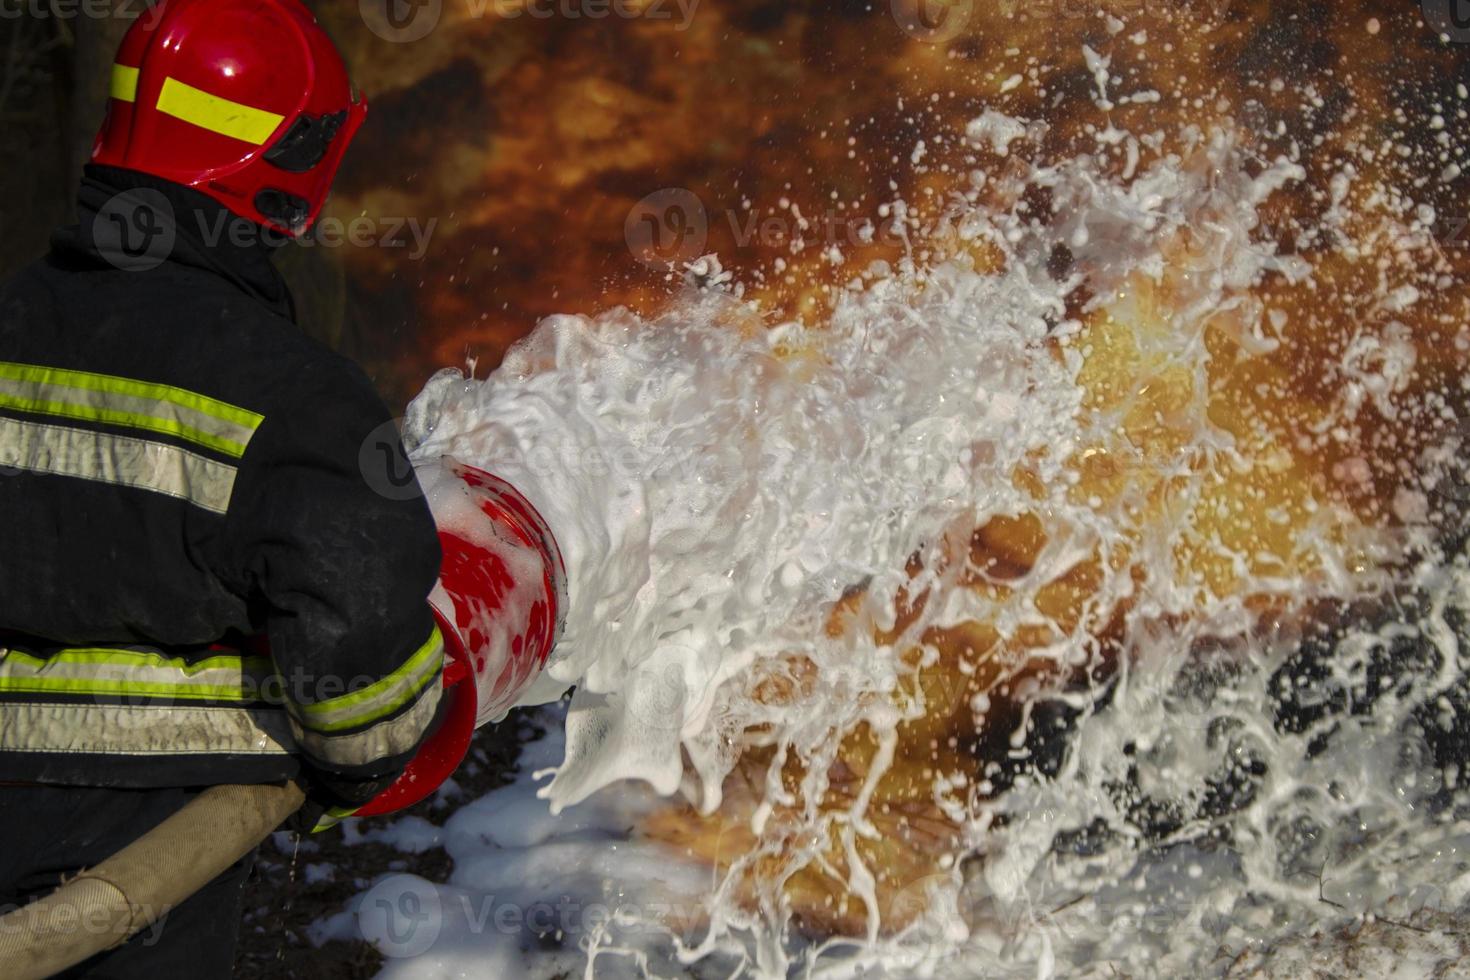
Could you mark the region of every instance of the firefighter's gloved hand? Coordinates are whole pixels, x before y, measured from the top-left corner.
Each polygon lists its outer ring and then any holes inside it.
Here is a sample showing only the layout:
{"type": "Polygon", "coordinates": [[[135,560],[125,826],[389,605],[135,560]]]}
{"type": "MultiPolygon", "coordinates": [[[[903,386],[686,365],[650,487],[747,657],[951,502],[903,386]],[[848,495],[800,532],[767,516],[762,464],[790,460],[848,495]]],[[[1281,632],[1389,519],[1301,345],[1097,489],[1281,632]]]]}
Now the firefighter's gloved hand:
{"type": "Polygon", "coordinates": [[[320,771],[309,771],[297,779],[306,795],[306,801],[287,824],[298,833],[317,833],[336,825],[341,819],[351,816],[395,781],[397,773],[367,781],[347,779],[320,771]]]}

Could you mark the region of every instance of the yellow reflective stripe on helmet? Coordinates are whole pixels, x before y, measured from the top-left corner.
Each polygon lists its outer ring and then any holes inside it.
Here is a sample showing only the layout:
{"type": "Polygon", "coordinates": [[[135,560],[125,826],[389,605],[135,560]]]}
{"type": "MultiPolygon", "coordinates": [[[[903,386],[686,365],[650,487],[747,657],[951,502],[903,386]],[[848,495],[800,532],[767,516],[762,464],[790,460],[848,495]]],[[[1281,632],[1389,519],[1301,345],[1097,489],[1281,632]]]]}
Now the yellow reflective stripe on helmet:
{"type": "Polygon", "coordinates": [[[0,693],[18,693],[161,697],[255,702],[270,697],[280,700],[280,685],[271,660],[260,657],[219,656],[193,661],[170,657],[158,651],[82,648],[58,651],[50,657],[39,657],[21,650],[0,650],[0,693]]]}
{"type": "Polygon", "coordinates": [[[139,72],[139,68],[114,63],[111,71],[109,91],[110,97],[122,101],[131,102],[135,101],[139,72]]]}
{"type": "Polygon", "coordinates": [[[179,437],[239,458],[263,420],[260,414],[178,387],[101,374],[20,363],[0,362],[0,407],[130,426],[179,437]]]}
{"type": "Polygon", "coordinates": [[[203,509],[220,514],[227,513],[237,472],[234,467],[173,446],[131,437],[0,417],[0,467],[72,477],[151,491],[187,501],[203,509]]]}
{"type": "Polygon", "coordinates": [[[193,87],[169,76],[165,80],[158,97],[156,107],[159,111],[213,132],[256,145],[264,144],[285,119],[282,115],[234,102],[193,87]]]}
{"type": "Polygon", "coordinates": [[[315,732],[328,733],[358,727],[394,713],[416,698],[439,677],[443,662],[443,643],[441,634],[435,625],[428,639],[401,667],[370,685],[339,697],[299,706],[298,710],[303,726],[315,732]]]}

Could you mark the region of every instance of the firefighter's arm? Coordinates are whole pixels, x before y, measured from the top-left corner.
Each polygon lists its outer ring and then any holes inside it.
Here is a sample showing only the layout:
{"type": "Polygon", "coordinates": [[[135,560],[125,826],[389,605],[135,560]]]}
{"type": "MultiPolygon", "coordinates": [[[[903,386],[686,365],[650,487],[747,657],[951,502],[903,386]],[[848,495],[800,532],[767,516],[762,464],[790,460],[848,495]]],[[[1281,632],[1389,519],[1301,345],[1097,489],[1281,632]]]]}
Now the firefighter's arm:
{"type": "Polygon", "coordinates": [[[432,517],[413,479],[388,413],[360,372],[343,367],[314,378],[300,378],[289,408],[265,419],[247,453],[229,517],[237,552],[249,558],[242,572],[258,602],[292,727],[311,782],[331,804],[344,809],[363,804],[402,771],[432,723],[440,695],[443,646],[426,599],[438,575],[440,552],[432,517]]]}

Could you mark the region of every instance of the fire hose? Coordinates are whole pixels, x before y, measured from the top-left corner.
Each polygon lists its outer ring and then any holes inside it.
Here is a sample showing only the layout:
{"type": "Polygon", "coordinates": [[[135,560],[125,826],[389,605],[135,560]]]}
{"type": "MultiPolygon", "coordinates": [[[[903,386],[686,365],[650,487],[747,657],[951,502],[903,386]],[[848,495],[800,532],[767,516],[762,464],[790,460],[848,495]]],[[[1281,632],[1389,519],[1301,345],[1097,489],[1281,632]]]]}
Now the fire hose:
{"type": "MultiPolygon", "coordinates": [[[[401,777],[356,813],[363,816],[391,813],[420,801],[434,791],[461,763],[476,725],[504,714],[527,691],[546,663],[562,628],[567,606],[565,565],[550,530],[533,506],[505,481],[447,458],[418,466],[418,475],[435,517],[444,558],[437,586],[429,599],[445,642],[444,703],[437,728],[427,738],[401,777]]],[[[213,786],[117,854],[67,880],[50,895],[0,917],[0,976],[8,980],[41,980],[115,946],[153,924],[248,853],[303,805],[304,794],[295,783],[213,786]]]]}
{"type": "Polygon", "coordinates": [[[0,975],[13,980],[41,980],[116,946],[151,925],[251,851],[304,803],[304,794],[293,782],[280,785],[226,785],[211,787],[139,839],[96,866],[81,872],[48,896],[0,917],[0,975]]]}

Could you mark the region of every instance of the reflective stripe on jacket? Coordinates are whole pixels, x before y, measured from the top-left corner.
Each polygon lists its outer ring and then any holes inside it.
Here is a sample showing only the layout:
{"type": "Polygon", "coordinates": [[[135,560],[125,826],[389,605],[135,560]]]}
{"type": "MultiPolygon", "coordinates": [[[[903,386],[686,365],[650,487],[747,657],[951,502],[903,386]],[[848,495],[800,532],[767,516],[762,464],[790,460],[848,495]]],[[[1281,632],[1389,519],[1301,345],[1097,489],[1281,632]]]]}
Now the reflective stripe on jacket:
{"type": "Polygon", "coordinates": [[[0,288],[0,779],[154,786],[273,779],[294,775],[302,763],[344,779],[377,779],[400,770],[431,725],[439,698],[442,644],[426,601],[440,562],[436,531],[423,498],[374,482],[369,462],[403,458],[389,413],[357,366],[301,334],[266,243],[234,240],[227,213],[205,195],[126,171],[91,167],[80,198],[79,226],[56,234],[51,252],[0,288]],[[155,191],[167,202],[170,251],[146,267],[120,260],[103,240],[115,195],[139,187],[155,191]],[[265,636],[270,650],[250,650],[251,636],[265,636]]]}
{"type": "Polygon", "coordinates": [[[142,647],[27,649],[19,647],[0,648],[0,745],[16,753],[127,754],[141,756],[280,756],[304,752],[346,771],[412,751],[432,716],[439,699],[444,644],[436,626],[427,641],[398,669],[381,678],[358,677],[340,695],[307,703],[269,658],[213,649],[191,656],[142,647]]]}

